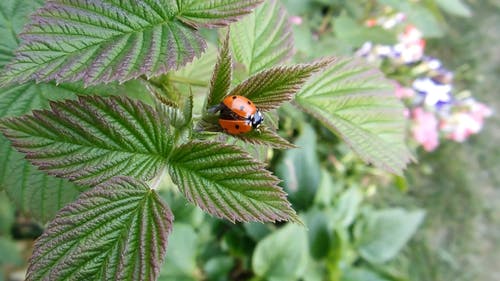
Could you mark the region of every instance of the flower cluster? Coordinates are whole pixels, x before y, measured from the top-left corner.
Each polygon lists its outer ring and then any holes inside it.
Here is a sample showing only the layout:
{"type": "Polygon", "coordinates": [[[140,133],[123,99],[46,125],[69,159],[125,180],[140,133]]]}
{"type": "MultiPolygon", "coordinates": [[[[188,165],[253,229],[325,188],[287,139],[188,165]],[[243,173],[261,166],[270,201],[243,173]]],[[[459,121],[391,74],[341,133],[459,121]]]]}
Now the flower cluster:
{"type": "Polygon", "coordinates": [[[441,139],[448,139],[459,142],[465,141],[470,135],[478,133],[482,129],[484,119],[492,114],[491,109],[474,99],[470,92],[464,91],[457,93],[453,83],[453,72],[445,68],[440,60],[424,54],[426,42],[421,32],[413,25],[406,23],[404,14],[398,13],[393,15],[366,21],[367,26],[378,26],[398,32],[397,43],[393,45],[384,45],[367,42],[357,51],[357,55],[363,57],[369,61],[379,63],[389,77],[394,77],[396,81],[396,96],[403,100],[407,108],[407,115],[411,120],[411,137],[427,151],[432,151],[438,147],[441,139]],[[398,78],[403,71],[407,74],[404,79],[398,78]]]}

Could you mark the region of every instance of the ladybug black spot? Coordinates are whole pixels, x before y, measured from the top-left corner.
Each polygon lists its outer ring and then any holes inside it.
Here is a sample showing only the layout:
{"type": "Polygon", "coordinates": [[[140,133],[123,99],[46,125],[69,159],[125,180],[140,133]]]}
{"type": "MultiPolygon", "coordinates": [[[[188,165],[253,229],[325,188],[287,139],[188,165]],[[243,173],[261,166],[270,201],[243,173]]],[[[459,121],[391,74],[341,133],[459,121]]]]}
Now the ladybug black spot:
{"type": "Polygon", "coordinates": [[[232,96],[232,98],[233,100],[237,98],[237,96],[232,96]]]}
{"type": "Polygon", "coordinates": [[[241,127],[239,125],[235,125],[235,128],[238,129],[241,127]]]}
{"type": "Polygon", "coordinates": [[[250,101],[248,101],[248,104],[251,105],[253,103],[250,101]]]}

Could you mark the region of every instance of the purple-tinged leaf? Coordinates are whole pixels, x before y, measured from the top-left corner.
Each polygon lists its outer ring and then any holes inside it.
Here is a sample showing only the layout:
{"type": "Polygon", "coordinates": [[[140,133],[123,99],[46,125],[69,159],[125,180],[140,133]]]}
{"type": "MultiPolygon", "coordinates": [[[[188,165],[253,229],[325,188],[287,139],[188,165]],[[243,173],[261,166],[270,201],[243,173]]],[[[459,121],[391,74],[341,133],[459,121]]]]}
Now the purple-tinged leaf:
{"type": "Polygon", "coordinates": [[[262,127],[257,130],[254,130],[250,132],[245,134],[234,135],[232,136],[236,138],[248,143],[252,144],[268,146],[272,148],[279,149],[285,149],[296,148],[296,146],[280,136],[276,132],[272,130],[267,127],[262,127]]]}
{"type": "Polygon", "coordinates": [[[220,27],[229,25],[231,23],[236,21],[243,16],[251,13],[253,9],[263,2],[265,0],[205,0],[201,1],[197,0],[180,0],[180,12],[179,19],[190,25],[205,27],[220,27]]]}
{"type": "Polygon", "coordinates": [[[96,1],[50,0],[36,12],[20,37],[22,42],[16,53],[14,61],[7,66],[6,71],[0,79],[0,84],[19,83],[34,80],[38,82],[55,80],[57,83],[82,80],[88,85],[117,81],[122,82],[144,75],[149,77],[161,74],[170,70],[174,70],[188,63],[205,50],[206,43],[195,29],[184,24],[175,17],[179,15],[178,1],[164,0],[122,1],[116,0],[96,1]]]}
{"type": "Polygon", "coordinates": [[[232,59],[229,46],[229,31],[225,37],[220,50],[217,63],[213,72],[211,80],[208,98],[207,103],[207,108],[209,108],[218,105],[222,100],[228,93],[231,85],[232,77],[232,59]]]}
{"type": "Polygon", "coordinates": [[[128,177],[116,177],[82,194],[77,201],[68,205],[62,209],[48,226],[44,234],[36,241],[34,251],[29,263],[26,281],[93,280],[156,280],[166,252],[168,235],[171,231],[173,216],[169,208],[160,198],[156,192],[143,183],[128,177]]]}
{"type": "Polygon", "coordinates": [[[332,65],[326,70],[312,79],[296,96],[295,104],[302,110],[308,113],[320,121],[333,132],[337,134],[356,152],[366,161],[380,168],[396,174],[400,174],[412,157],[406,146],[406,119],[404,115],[404,106],[395,96],[391,82],[384,78],[383,74],[372,66],[358,60],[342,59],[332,65]]]}
{"type": "Polygon", "coordinates": [[[69,179],[83,185],[94,185],[105,181],[117,175],[132,176],[144,180],[152,179],[165,164],[172,146],[172,140],[168,132],[168,121],[166,117],[155,110],[149,105],[123,97],[116,96],[105,98],[93,96],[94,97],[81,97],[77,100],[67,100],[63,102],[52,102],[50,110],[35,110],[32,115],[8,118],[0,121],[0,128],[16,149],[26,154],[27,159],[42,170],[52,175],[69,179]]]}
{"type": "Polygon", "coordinates": [[[22,29],[28,18],[29,14],[33,13],[35,10],[43,5],[43,0],[2,0],[0,3],[0,53],[0,70],[14,58],[14,51],[18,46],[18,41],[17,34],[22,31],[22,29]]]}
{"type": "MultiPolygon", "coordinates": [[[[11,146],[11,142],[0,134],[0,190],[4,189],[8,196],[16,205],[17,209],[43,223],[47,222],[54,218],[57,211],[68,203],[73,201],[86,187],[78,186],[65,179],[55,178],[39,170],[25,159],[23,154],[18,152],[11,146]]],[[[58,86],[51,84],[37,84],[31,82],[20,85],[16,85],[0,89],[0,118],[13,117],[28,113],[35,109],[49,108],[49,99],[75,98],[78,93],[110,94],[123,91],[125,85],[114,87],[110,84],[106,86],[92,87],[85,89],[80,85],[74,84],[62,84],[58,86]]]]}
{"type": "Polygon", "coordinates": [[[281,188],[277,186],[280,180],[266,170],[264,164],[256,161],[249,155],[238,147],[219,143],[194,141],[181,146],[174,150],[169,162],[169,169],[172,179],[178,186],[187,199],[195,204],[205,211],[217,217],[227,219],[233,222],[238,221],[251,221],[270,222],[291,220],[297,222],[301,222],[287,200],[286,195],[281,188]]]}
{"type": "Polygon", "coordinates": [[[258,73],[237,86],[230,92],[230,95],[242,95],[253,101],[256,106],[262,111],[268,111],[277,108],[283,103],[292,99],[295,93],[299,91],[302,86],[313,73],[320,71],[329,65],[335,59],[331,58],[326,58],[310,64],[301,64],[289,66],[279,66],[258,73]]]}
{"type": "Polygon", "coordinates": [[[255,12],[246,17],[231,26],[231,45],[236,61],[245,67],[247,76],[255,74],[261,71],[286,62],[294,54],[294,44],[292,28],[284,7],[278,0],[267,0],[264,4],[255,9],[255,12]]]}

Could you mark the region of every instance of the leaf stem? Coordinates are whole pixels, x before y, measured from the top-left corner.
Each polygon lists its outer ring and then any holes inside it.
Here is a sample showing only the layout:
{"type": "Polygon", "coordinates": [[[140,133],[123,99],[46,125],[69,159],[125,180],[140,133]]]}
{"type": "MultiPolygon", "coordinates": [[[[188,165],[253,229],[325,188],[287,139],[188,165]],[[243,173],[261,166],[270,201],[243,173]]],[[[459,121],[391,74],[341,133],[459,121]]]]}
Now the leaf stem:
{"type": "Polygon", "coordinates": [[[318,31],[318,35],[320,35],[320,36],[327,31],[327,29],[333,17],[333,9],[329,8],[328,9],[326,14],[323,18],[320,27],[318,31]]]}
{"type": "Polygon", "coordinates": [[[161,183],[164,177],[167,173],[166,169],[162,169],[160,173],[154,177],[151,181],[150,188],[153,190],[158,190],[159,186],[161,183]]]}
{"type": "Polygon", "coordinates": [[[171,82],[176,82],[193,86],[204,87],[208,87],[208,83],[200,80],[196,80],[183,77],[170,75],[168,78],[171,82]]]}

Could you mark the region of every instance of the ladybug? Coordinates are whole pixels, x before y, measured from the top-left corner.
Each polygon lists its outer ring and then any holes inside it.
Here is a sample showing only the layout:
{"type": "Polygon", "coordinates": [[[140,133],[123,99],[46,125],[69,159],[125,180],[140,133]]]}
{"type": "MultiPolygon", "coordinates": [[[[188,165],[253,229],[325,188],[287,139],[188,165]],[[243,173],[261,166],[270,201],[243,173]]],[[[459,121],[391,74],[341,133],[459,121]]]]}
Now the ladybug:
{"type": "Polygon", "coordinates": [[[219,106],[220,113],[219,120],[218,120],[221,127],[229,134],[236,135],[249,132],[253,129],[258,128],[264,120],[262,113],[258,110],[252,101],[243,96],[236,95],[226,96],[219,106]]]}

